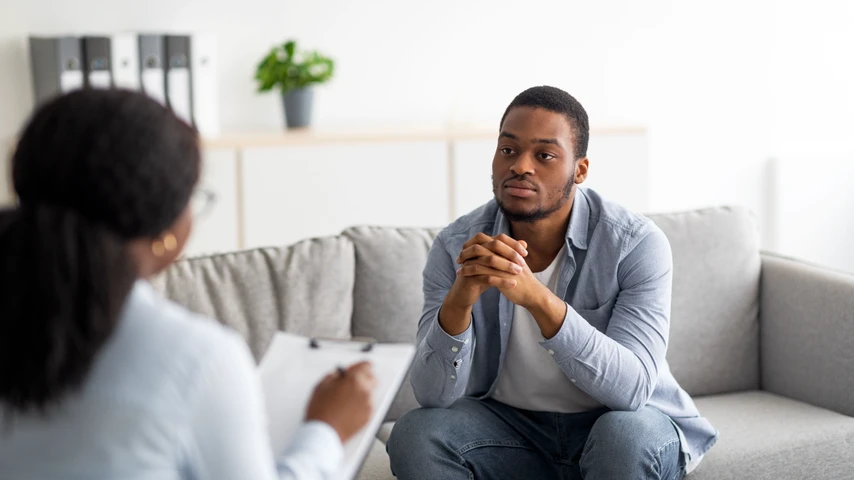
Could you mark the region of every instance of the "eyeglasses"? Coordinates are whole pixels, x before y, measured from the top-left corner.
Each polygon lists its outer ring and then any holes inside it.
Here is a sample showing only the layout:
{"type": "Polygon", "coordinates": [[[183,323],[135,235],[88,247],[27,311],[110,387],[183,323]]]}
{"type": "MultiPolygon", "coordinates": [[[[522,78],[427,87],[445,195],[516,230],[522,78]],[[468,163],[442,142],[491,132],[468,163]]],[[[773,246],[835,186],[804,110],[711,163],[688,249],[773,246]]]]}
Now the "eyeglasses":
{"type": "Polygon", "coordinates": [[[190,203],[190,207],[193,218],[197,220],[206,216],[210,213],[216,203],[217,195],[212,191],[202,188],[197,188],[191,196],[190,203]]]}

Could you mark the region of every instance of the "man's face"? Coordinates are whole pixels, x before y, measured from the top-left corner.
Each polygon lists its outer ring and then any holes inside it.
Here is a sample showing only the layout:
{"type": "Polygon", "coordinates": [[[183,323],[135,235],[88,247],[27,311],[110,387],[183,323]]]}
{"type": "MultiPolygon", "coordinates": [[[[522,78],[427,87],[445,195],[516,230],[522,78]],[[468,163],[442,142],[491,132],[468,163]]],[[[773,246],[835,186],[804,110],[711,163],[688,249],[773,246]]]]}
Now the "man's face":
{"type": "Polygon", "coordinates": [[[501,209],[511,221],[524,222],[533,222],[562,210],[569,214],[569,201],[576,179],[575,157],[573,150],[572,133],[569,121],[564,115],[538,108],[524,107],[515,107],[508,112],[500,132],[493,162],[493,192],[501,209]]]}

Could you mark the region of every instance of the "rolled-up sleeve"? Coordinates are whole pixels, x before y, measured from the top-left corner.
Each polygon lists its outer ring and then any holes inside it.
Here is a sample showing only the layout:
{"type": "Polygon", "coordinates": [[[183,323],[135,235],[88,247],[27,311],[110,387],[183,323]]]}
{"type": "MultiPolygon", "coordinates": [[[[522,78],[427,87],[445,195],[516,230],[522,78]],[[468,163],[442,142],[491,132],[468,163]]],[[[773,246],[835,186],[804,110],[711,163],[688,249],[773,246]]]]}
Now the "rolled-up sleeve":
{"type": "Polygon", "coordinates": [[[672,280],[672,255],[668,240],[658,228],[652,226],[634,245],[619,264],[618,271],[619,293],[615,301],[604,333],[596,329],[580,314],[569,306],[561,330],[553,337],[540,343],[552,356],[561,369],[574,384],[601,403],[612,409],[634,411],[646,405],[657,384],[659,368],[664,365],[669,332],[672,280]]]}
{"type": "Polygon", "coordinates": [[[411,375],[411,382],[417,400],[423,407],[447,407],[464,393],[470,372],[475,333],[472,322],[466,331],[456,336],[451,336],[440,326],[438,318],[441,307],[447,294],[455,280],[456,270],[453,258],[446,248],[443,234],[439,234],[433,242],[423,274],[423,290],[425,303],[419,323],[416,341],[417,352],[411,375]]]}

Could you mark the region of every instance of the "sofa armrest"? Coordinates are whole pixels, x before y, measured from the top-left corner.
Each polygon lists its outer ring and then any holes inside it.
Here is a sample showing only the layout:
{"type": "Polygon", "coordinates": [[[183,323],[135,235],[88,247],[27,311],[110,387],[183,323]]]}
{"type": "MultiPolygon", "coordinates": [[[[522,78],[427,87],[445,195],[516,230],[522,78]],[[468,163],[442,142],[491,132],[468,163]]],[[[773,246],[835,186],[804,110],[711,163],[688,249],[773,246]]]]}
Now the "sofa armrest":
{"type": "Polygon", "coordinates": [[[763,254],[760,302],[760,329],[761,381],[762,389],[849,415],[854,416],[854,275],[848,275],[779,256],[763,254]]]}

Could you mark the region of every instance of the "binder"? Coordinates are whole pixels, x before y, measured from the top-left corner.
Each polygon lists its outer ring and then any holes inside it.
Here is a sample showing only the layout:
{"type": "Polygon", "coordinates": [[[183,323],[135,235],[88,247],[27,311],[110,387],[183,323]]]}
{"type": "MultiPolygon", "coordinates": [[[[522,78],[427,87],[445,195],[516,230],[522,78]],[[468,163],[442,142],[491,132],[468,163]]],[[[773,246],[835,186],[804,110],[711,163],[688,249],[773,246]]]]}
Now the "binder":
{"type": "Polygon", "coordinates": [[[194,124],[202,136],[212,136],[220,134],[220,125],[218,104],[216,38],[212,35],[197,34],[192,36],[190,44],[191,80],[192,103],[194,124]]]}
{"type": "Polygon", "coordinates": [[[378,386],[373,392],[374,411],[367,425],[344,444],[344,459],[335,478],[352,479],[356,476],[373,444],[377,432],[400,387],[406,376],[415,354],[414,346],[407,344],[377,344],[373,342],[335,341],[312,339],[279,331],[275,336],[259,367],[265,401],[273,451],[282,452],[292,441],[292,435],[303,421],[307,404],[316,385],[323,377],[341,367],[365,360],[371,361],[378,386]]]}
{"type": "Polygon", "coordinates": [[[83,64],[85,75],[85,86],[92,88],[108,88],[112,87],[111,57],[111,43],[109,37],[93,36],[84,36],[81,40],[82,53],[84,58],[83,64]]]}
{"type": "Polygon", "coordinates": [[[76,37],[65,36],[67,37],[30,37],[29,41],[34,92],[36,104],[41,103],[56,95],[84,87],[85,82],[83,73],[80,40],[76,37]]]}
{"type": "Polygon", "coordinates": [[[165,61],[166,90],[167,106],[179,117],[189,124],[193,124],[192,109],[190,55],[190,37],[171,35],[165,37],[166,63],[165,61]]]}
{"type": "Polygon", "coordinates": [[[122,88],[134,90],[140,90],[139,49],[137,35],[128,33],[114,35],[110,38],[111,58],[110,64],[112,72],[113,85],[117,88],[122,88]]]}
{"type": "Polygon", "coordinates": [[[162,104],[167,106],[166,91],[166,85],[164,73],[165,66],[164,61],[165,52],[164,39],[163,35],[139,35],[138,40],[139,48],[140,70],[140,81],[141,89],[148,95],[162,104]]]}

